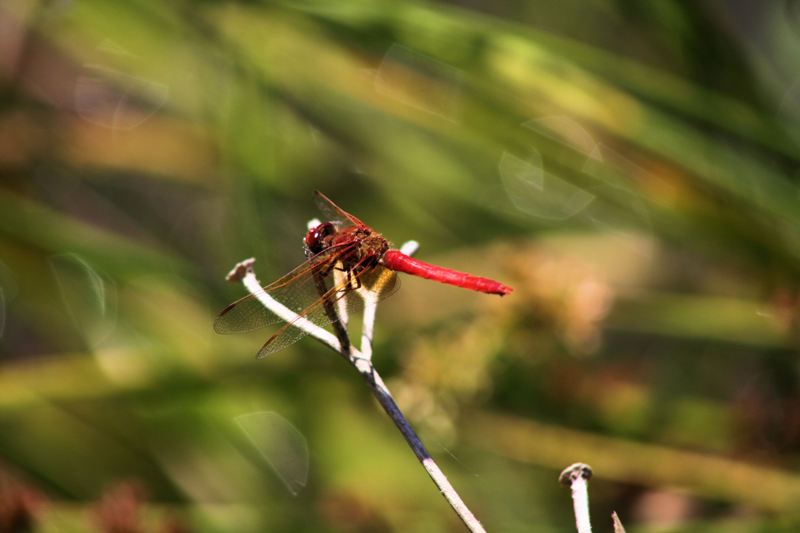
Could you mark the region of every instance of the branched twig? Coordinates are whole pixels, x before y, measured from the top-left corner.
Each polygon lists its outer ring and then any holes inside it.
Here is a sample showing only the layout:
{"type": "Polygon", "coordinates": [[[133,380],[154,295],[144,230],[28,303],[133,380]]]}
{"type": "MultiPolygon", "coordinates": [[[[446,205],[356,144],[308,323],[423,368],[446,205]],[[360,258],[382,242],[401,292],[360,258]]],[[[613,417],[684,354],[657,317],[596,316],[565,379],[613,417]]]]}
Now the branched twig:
{"type": "MultiPolygon", "coordinates": [[[[468,529],[473,532],[485,532],[484,528],[471,512],[429,453],[404,416],[381,377],[372,364],[372,340],[378,300],[377,291],[370,291],[363,288],[356,291],[364,302],[364,307],[362,328],[361,351],[352,346],[346,332],[347,315],[336,314],[337,310],[331,305],[326,308],[326,313],[331,313],[337,317],[330,317],[337,333],[335,335],[304,318],[271,297],[263,290],[253,270],[254,259],[248,259],[238,264],[228,275],[228,280],[235,281],[241,280],[249,292],[255,296],[268,310],[341,354],[361,375],[372,391],[379,403],[392,420],[407,442],[412,450],[442,494],[468,529]]],[[[411,254],[415,252],[418,246],[416,242],[411,241],[400,248],[404,253],[411,254]]]]}

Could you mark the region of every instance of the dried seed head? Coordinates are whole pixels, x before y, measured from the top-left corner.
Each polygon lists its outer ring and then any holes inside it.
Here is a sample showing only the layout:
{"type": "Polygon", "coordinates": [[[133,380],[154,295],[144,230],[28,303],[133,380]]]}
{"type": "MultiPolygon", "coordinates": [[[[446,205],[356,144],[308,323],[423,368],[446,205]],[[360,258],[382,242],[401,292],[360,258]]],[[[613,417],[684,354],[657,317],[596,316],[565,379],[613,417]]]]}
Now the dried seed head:
{"type": "Polygon", "coordinates": [[[571,486],[573,482],[579,479],[589,480],[592,475],[592,471],[589,465],[582,463],[574,463],[562,471],[559,477],[559,481],[566,486],[571,486]]]}

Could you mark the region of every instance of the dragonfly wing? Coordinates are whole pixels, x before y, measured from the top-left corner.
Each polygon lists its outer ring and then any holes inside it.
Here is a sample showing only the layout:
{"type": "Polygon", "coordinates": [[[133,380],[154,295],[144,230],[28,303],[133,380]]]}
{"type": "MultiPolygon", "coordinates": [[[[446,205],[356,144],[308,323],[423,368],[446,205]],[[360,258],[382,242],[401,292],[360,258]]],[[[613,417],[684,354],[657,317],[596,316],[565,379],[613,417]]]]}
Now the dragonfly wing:
{"type": "Polygon", "coordinates": [[[328,289],[327,284],[322,295],[311,305],[301,310],[297,310],[298,317],[294,321],[286,323],[267,340],[257,354],[257,358],[261,359],[271,354],[282,350],[309,333],[305,328],[301,328],[299,322],[303,320],[307,320],[318,326],[323,327],[337,319],[335,303],[340,299],[345,299],[348,307],[353,300],[353,293],[346,284],[342,285],[328,289]],[[324,301],[329,301],[334,308],[333,315],[327,314],[324,301]]]}
{"type": "Polygon", "coordinates": [[[315,190],[315,203],[322,214],[330,221],[337,222],[342,226],[348,226],[352,225],[361,226],[366,226],[363,222],[337,205],[329,198],[320,191],[315,190]]]}
{"type": "MultiPolygon", "coordinates": [[[[308,334],[308,330],[297,327],[295,321],[284,325],[268,339],[258,352],[257,356],[258,360],[271,354],[282,350],[286,348],[308,334]]],[[[321,305],[318,310],[309,313],[303,317],[320,326],[324,326],[332,322],[325,312],[321,305]]]]}
{"type": "MultiPolygon", "coordinates": [[[[314,274],[327,271],[338,254],[347,252],[347,246],[331,248],[309,259],[284,276],[263,288],[264,292],[293,311],[300,312],[320,297],[314,281],[314,274]]],[[[214,329],[217,333],[226,334],[250,331],[272,324],[279,323],[283,320],[263,306],[261,302],[251,294],[244,297],[230,304],[221,311],[214,322],[214,329]]]]}
{"type": "MultiPolygon", "coordinates": [[[[370,291],[371,296],[381,300],[396,292],[400,284],[399,279],[395,272],[380,266],[362,271],[358,276],[342,276],[337,286],[330,288],[326,288],[325,295],[306,308],[298,311],[298,318],[306,319],[319,326],[324,327],[332,322],[332,318],[325,310],[324,301],[328,301],[336,309],[336,303],[340,300],[344,300],[347,307],[350,312],[358,311],[363,305],[363,300],[358,294],[357,289],[370,291]]],[[[267,340],[257,354],[259,359],[284,349],[308,334],[306,330],[299,327],[295,321],[286,324],[267,340]]]]}
{"type": "Polygon", "coordinates": [[[248,295],[230,304],[222,310],[215,320],[214,325],[215,332],[221,334],[226,334],[250,331],[278,322],[280,319],[275,315],[269,311],[253,295],[248,295]]]}
{"type": "MultiPolygon", "coordinates": [[[[334,247],[312,258],[285,276],[264,288],[265,293],[288,310],[297,314],[298,319],[284,324],[267,340],[258,353],[259,358],[284,349],[306,335],[307,331],[298,322],[303,319],[321,327],[327,326],[336,318],[336,314],[331,315],[325,311],[325,301],[337,309],[341,299],[349,310],[356,311],[361,308],[365,290],[373,298],[382,299],[394,293],[400,284],[395,272],[379,265],[361,269],[357,267],[341,276],[335,276],[337,286],[333,286],[331,268],[342,254],[347,254],[351,248],[350,244],[334,247]],[[317,282],[321,276],[322,288],[317,282]]],[[[216,319],[214,327],[218,333],[228,333],[248,331],[267,325],[286,321],[268,309],[253,295],[248,295],[225,308],[216,319]]]]}

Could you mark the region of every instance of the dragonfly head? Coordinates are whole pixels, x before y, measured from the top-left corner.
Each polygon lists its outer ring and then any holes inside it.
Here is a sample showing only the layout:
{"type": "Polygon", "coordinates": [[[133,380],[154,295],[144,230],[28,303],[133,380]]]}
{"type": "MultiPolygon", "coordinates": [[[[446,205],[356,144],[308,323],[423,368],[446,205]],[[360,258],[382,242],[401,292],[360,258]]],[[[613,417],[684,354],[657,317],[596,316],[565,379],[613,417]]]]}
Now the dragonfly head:
{"type": "Polygon", "coordinates": [[[306,247],[311,254],[317,254],[329,247],[336,232],[336,229],[333,223],[329,222],[324,222],[310,229],[307,233],[304,239],[304,243],[306,247]]]}

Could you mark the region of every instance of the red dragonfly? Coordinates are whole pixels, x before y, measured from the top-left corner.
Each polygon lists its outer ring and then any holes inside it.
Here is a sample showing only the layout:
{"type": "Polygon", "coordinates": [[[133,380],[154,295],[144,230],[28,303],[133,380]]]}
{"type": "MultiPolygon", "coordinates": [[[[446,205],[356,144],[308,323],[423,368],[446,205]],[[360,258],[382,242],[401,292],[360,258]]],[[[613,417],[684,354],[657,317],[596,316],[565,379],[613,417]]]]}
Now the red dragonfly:
{"type": "MultiPolygon", "coordinates": [[[[350,308],[356,306],[361,299],[355,296],[357,290],[365,289],[378,298],[385,298],[397,288],[395,272],[401,272],[476,291],[503,296],[512,292],[513,288],[496,281],[430,264],[413,258],[396,249],[392,249],[386,239],[355,216],[345,211],[319,191],[314,191],[320,209],[331,219],[310,229],[304,238],[307,260],[289,273],[263,288],[271,297],[317,325],[324,326],[338,321],[333,304],[339,305],[343,302],[350,308]]],[[[221,311],[214,323],[215,332],[224,334],[247,331],[284,321],[264,307],[254,296],[249,295],[230,304],[221,311]]],[[[294,327],[292,323],[286,323],[269,338],[257,354],[260,358],[285,348],[306,334],[304,330],[294,327]]]]}

